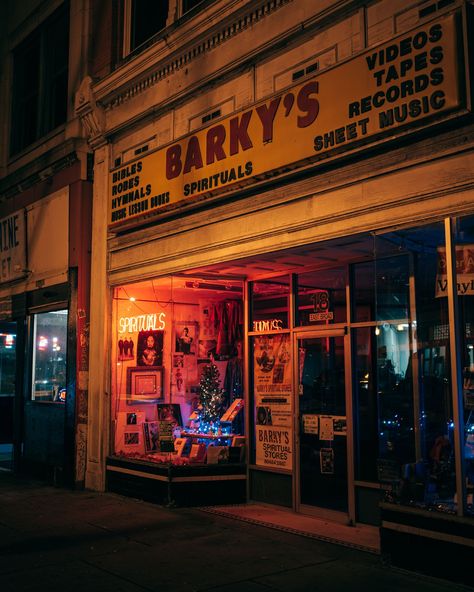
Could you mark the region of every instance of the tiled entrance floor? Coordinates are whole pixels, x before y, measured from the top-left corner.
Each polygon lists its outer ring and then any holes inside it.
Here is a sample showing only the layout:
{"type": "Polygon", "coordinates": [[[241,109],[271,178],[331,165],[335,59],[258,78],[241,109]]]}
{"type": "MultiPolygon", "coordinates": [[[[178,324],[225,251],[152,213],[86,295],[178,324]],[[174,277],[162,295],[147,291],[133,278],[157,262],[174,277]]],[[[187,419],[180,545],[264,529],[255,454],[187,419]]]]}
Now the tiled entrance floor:
{"type": "Polygon", "coordinates": [[[350,526],[320,518],[295,513],[289,510],[281,509],[269,506],[251,503],[242,505],[218,506],[199,508],[203,511],[255,524],[286,531],[332,543],[346,546],[373,553],[380,553],[379,531],[377,527],[365,525],[350,526]]]}

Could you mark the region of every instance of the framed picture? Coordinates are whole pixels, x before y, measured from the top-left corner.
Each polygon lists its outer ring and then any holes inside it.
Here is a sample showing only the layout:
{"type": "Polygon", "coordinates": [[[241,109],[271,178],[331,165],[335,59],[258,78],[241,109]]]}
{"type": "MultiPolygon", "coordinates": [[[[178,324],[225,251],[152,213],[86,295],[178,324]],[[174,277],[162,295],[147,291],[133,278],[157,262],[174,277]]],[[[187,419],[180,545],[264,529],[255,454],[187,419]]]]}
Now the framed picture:
{"type": "Polygon", "coordinates": [[[163,368],[140,367],[127,367],[127,404],[146,403],[155,402],[163,398],[163,368]]]}
{"type": "Polygon", "coordinates": [[[181,411],[179,404],[168,404],[158,403],[157,408],[157,415],[159,421],[169,421],[173,423],[173,428],[177,426],[183,426],[181,411]]]}
{"type": "Polygon", "coordinates": [[[174,328],[175,335],[174,336],[174,342],[175,352],[184,354],[184,356],[192,355],[196,355],[197,341],[197,322],[180,321],[175,323],[174,328]]]}
{"type": "Polygon", "coordinates": [[[216,357],[216,353],[217,341],[214,339],[200,339],[198,343],[198,358],[200,362],[210,362],[211,356],[216,357]]]}
{"type": "Polygon", "coordinates": [[[143,422],[144,440],[145,452],[159,452],[159,444],[158,421],[152,421],[150,422],[143,422]]]}
{"type": "Polygon", "coordinates": [[[118,361],[123,361],[134,360],[135,354],[135,344],[132,337],[126,336],[120,336],[120,337],[117,343],[118,357],[118,361]]]}
{"type": "Polygon", "coordinates": [[[154,367],[160,367],[163,363],[163,347],[164,331],[142,331],[138,333],[137,352],[137,366],[154,367]]]}
{"type": "Polygon", "coordinates": [[[124,442],[125,446],[139,446],[140,444],[139,432],[131,432],[125,431],[124,434],[124,442]]]}

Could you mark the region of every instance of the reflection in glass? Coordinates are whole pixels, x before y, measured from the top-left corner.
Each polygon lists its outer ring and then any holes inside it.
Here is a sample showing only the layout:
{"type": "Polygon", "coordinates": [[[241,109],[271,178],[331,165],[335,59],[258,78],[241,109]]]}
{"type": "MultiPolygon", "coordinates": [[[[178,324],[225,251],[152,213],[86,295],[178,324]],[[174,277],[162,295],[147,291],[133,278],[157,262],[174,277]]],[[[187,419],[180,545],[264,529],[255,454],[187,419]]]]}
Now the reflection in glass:
{"type": "Polygon", "coordinates": [[[340,336],[299,340],[299,366],[300,372],[299,393],[300,441],[300,479],[301,503],[341,511],[347,511],[347,445],[344,364],[344,337],[340,336]]]}
{"type": "Polygon", "coordinates": [[[408,324],[402,323],[397,325],[385,323],[380,326],[354,329],[355,370],[356,430],[356,478],[365,481],[376,481],[379,472],[390,470],[399,477],[403,465],[414,461],[414,442],[412,380],[411,358],[409,348],[408,324]]]}
{"type": "Polygon", "coordinates": [[[67,310],[57,311],[37,314],[33,316],[33,385],[32,400],[41,401],[64,403],[66,398],[66,372],[67,324],[68,314],[67,310]]]}
{"type": "Polygon", "coordinates": [[[276,331],[288,328],[289,318],[289,307],[290,279],[288,275],[261,281],[251,283],[251,325],[248,330],[262,333],[272,331],[276,331]]]}
{"type": "Polygon", "coordinates": [[[298,316],[297,325],[301,326],[314,325],[325,325],[337,323],[342,323],[346,321],[346,273],[345,268],[337,268],[314,271],[298,275],[297,280],[298,316]]]}

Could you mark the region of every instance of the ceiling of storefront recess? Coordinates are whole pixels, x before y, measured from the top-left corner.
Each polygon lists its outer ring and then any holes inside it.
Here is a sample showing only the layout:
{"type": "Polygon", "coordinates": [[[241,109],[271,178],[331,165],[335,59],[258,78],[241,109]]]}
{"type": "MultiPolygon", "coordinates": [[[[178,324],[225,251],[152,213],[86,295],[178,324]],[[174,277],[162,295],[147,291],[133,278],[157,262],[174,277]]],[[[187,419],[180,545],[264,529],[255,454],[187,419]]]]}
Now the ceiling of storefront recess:
{"type": "Polygon", "coordinates": [[[373,239],[370,235],[362,237],[351,237],[334,241],[297,247],[292,249],[253,256],[202,267],[185,272],[180,275],[193,276],[199,276],[221,278],[255,280],[261,278],[291,272],[297,273],[306,268],[325,268],[343,265],[352,261],[360,260],[373,255],[373,239]]]}

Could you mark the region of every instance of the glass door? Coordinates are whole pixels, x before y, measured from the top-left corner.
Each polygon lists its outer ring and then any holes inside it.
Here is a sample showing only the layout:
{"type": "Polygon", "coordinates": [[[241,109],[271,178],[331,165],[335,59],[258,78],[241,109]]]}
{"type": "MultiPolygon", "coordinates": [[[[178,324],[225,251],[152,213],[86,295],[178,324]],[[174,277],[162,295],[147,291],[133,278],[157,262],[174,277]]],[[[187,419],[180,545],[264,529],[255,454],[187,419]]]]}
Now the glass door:
{"type": "Polygon", "coordinates": [[[348,513],[347,436],[345,382],[345,358],[344,354],[345,338],[343,334],[335,334],[329,335],[307,336],[297,338],[299,370],[298,389],[299,449],[297,453],[299,460],[299,507],[304,506],[348,513]]]}

